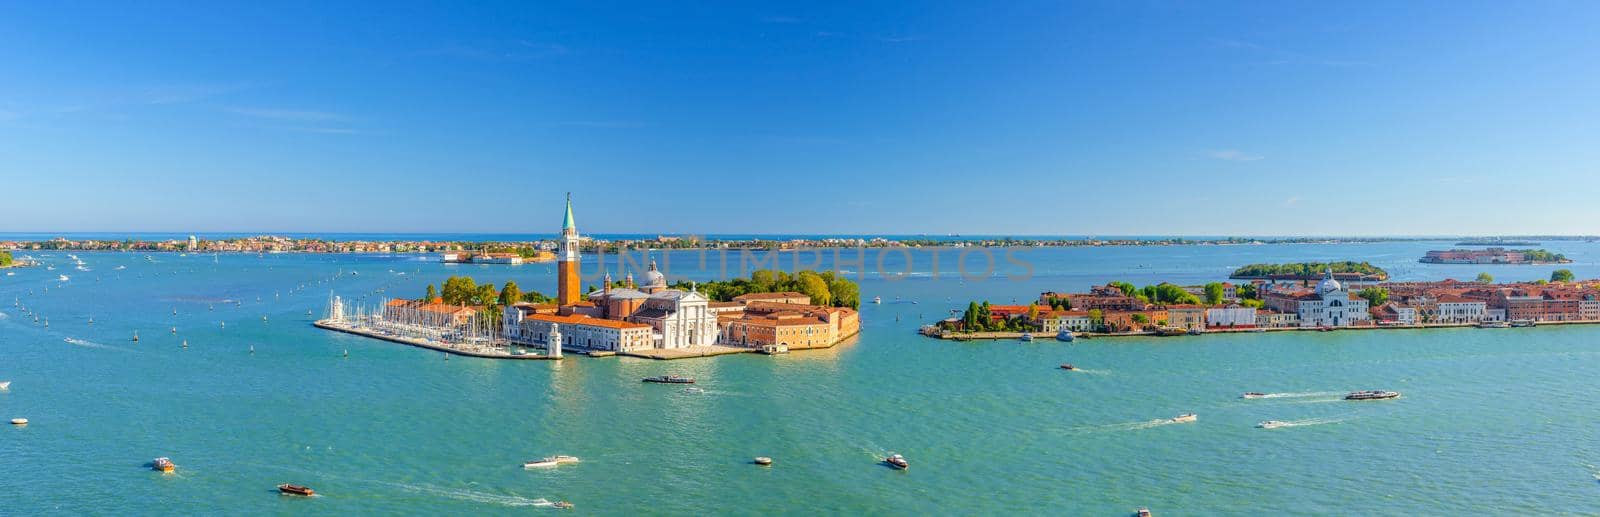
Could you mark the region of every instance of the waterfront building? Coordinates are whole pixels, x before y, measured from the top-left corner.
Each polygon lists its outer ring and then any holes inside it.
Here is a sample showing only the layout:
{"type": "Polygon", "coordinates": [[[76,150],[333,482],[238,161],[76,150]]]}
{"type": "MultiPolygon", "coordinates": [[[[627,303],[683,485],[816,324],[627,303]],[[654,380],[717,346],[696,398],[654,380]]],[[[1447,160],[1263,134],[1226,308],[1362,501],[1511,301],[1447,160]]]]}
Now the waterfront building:
{"type": "Polygon", "coordinates": [[[1430,321],[1441,323],[1474,323],[1486,320],[1488,307],[1485,301],[1456,295],[1446,294],[1438,297],[1434,304],[1436,308],[1430,321]]]}
{"type": "Polygon", "coordinates": [[[1282,312],[1270,310],[1261,310],[1257,312],[1257,317],[1258,325],[1270,328],[1284,328],[1299,327],[1299,321],[1298,314],[1291,312],[1282,312]]]}
{"type": "Polygon", "coordinates": [[[558,305],[569,305],[579,302],[582,294],[580,260],[579,251],[580,241],[573,216],[570,192],[567,196],[565,215],[559,241],[557,301],[558,305]]]}
{"type": "Polygon", "coordinates": [[[1200,305],[1166,305],[1167,315],[1165,326],[1180,328],[1187,330],[1202,330],[1206,327],[1207,313],[1207,307],[1200,305]]]}
{"type": "Polygon", "coordinates": [[[752,301],[745,303],[743,313],[725,313],[719,316],[720,335],[719,342],[726,345],[759,348],[769,345],[783,345],[790,349],[799,349],[827,347],[860,332],[859,313],[852,309],[783,302],[752,301]]]}
{"type": "Polygon", "coordinates": [[[399,323],[406,323],[437,328],[461,327],[470,323],[472,319],[484,307],[445,304],[440,297],[426,302],[402,299],[391,299],[385,304],[382,316],[384,320],[399,323]]]}
{"type": "Polygon", "coordinates": [[[1258,326],[1258,314],[1256,308],[1237,305],[1231,305],[1224,307],[1214,307],[1206,309],[1206,326],[1212,328],[1252,328],[1258,326]]]}
{"type": "Polygon", "coordinates": [[[1331,270],[1312,292],[1298,291],[1270,290],[1265,293],[1262,298],[1267,307],[1282,312],[1291,312],[1296,313],[1300,327],[1336,327],[1352,325],[1370,321],[1367,300],[1356,296],[1334,277],[1331,270]]]}
{"type": "Polygon", "coordinates": [[[1391,302],[1371,310],[1373,318],[1381,324],[1410,325],[1417,323],[1417,313],[1414,308],[1391,302]]]}
{"type": "Polygon", "coordinates": [[[771,292],[767,293],[749,293],[733,297],[733,302],[737,303],[760,302],[768,302],[798,304],[806,305],[811,303],[811,299],[808,295],[797,292],[771,292]]]}
{"type": "Polygon", "coordinates": [[[503,320],[502,335],[514,343],[543,346],[553,351],[558,344],[568,348],[622,352],[654,348],[654,342],[651,326],[643,324],[578,315],[566,315],[537,313],[532,305],[515,305],[506,309],[503,320]],[[560,343],[553,341],[553,334],[558,328],[560,333],[560,343]]]}
{"type": "Polygon", "coordinates": [[[1064,330],[1075,332],[1086,332],[1095,330],[1092,318],[1087,310],[1061,310],[1059,311],[1048,311],[1040,315],[1039,322],[1042,331],[1048,333],[1054,333],[1064,330]]]}

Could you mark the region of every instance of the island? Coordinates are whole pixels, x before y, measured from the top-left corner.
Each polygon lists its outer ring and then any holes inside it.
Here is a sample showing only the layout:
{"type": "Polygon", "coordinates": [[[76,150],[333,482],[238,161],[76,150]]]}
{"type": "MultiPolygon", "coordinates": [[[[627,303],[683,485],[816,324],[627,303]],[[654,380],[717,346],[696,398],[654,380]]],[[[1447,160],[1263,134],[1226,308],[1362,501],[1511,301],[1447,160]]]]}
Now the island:
{"type": "Polygon", "coordinates": [[[1280,264],[1252,264],[1240,267],[1229,275],[1229,279],[1244,280],[1307,281],[1314,281],[1322,278],[1330,270],[1339,280],[1378,281],[1387,280],[1389,276],[1386,271],[1367,262],[1341,261],[1328,263],[1318,262],[1307,262],[1280,264]]]}
{"type": "Polygon", "coordinates": [[[1516,249],[1510,250],[1498,247],[1492,247],[1480,250],[1459,249],[1428,251],[1418,262],[1433,264],[1477,264],[1500,265],[1530,265],[1571,263],[1570,259],[1559,253],[1553,253],[1543,249],[1516,249]]]}

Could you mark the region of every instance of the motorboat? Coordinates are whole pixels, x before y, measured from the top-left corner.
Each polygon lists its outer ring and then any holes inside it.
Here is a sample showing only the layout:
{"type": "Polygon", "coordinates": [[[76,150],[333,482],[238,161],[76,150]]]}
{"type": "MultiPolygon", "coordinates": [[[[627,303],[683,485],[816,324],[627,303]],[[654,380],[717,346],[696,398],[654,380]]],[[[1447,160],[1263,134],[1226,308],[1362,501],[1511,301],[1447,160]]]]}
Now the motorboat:
{"type": "Polygon", "coordinates": [[[1398,398],[1401,394],[1399,392],[1378,390],[1365,390],[1348,393],[1343,400],[1361,401],[1366,400],[1378,400],[1398,398]]]}
{"type": "Polygon", "coordinates": [[[1067,342],[1071,342],[1074,340],[1074,336],[1070,330],[1061,330],[1056,334],[1055,338],[1059,341],[1067,342]]]}
{"type": "Polygon", "coordinates": [[[277,487],[281,494],[303,496],[309,497],[315,495],[315,491],[308,487],[285,483],[277,486],[277,487]]]}
{"type": "Polygon", "coordinates": [[[662,375],[664,376],[649,377],[642,379],[643,382],[650,383],[684,384],[694,384],[696,379],[674,375],[662,375]]]}
{"type": "Polygon", "coordinates": [[[1135,510],[1135,517],[1151,517],[1151,513],[1148,508],[1142,507],[1135,510]]]}
{"type": "Polygon", "coordinates": [[[1477,328],[1493,329],[1500,328],[1508,328],[1512,325],[1508,322],[1502,321],[1484,321],[1486,322],[1481,322],[1476,325],[1477,328]]]}
{"type": "Polygon", "coordinates": [[[884,459],[884,463],[898,470],[905,470],[909,468],[909,464],[903,456],[899,454],[892,454],[884,459]]]}
{"type": "Polygon", "coordinates": [[[575,464],[581,462],[578,457],[566,455],[554,455],[545,459],[553,459],[559,464],[575,464]]]}
{"type": "Polygon", "coordinates": [[[161,472],[172,472],[176,469],[174,464],[168,457],[160,457],[152,461],[152,469],[161,472]]]}
{"type": "Polygon", "coordinates": [[[8,390],[11,383],[11,381],[0,381],[0,390],[8,390]]]}
{"type": "Polygon", "coordinates": [[[10,420],[11,424],[19,426],[27,425],[29,423],[28,419],[24,418],[14,418],[10,420]]]}
{"type": "Polygon", "coordinates": [[[881,297],[875,296],[873,299],[873,303],[876,304],[880,304],[883,302],[882,301],[881,297]]]}
{"type": "Polygon", "coordinates": [[[1332,327],[1328,326],[1319,326],[1318,328],[1317,326],[1317,331],[1322,332],[1330,332],[1334,330],[1332,327]]]}
{"type": "Polygon", "coordinates": [[[773,464],[772,458],[763,456],[754,458],[753,463],[757,465],[765,466],[769,466],[773,464]]]}
{"type": "Polygon", "coordinates": [[[561,464],[553,458],[543,458],[543,459],[524,462],[523,468],[527,469],[538,468],[551,468],[559,466],[561,464]]]}
{"type": "Polygon", "coordinates": [[[58,275],[58,280],[62,282],[65,282],[70,280],[69,276],[64,274],[60,275],[58,275]]]}
{"type": "Polygon", "coordinates": [[[1073,364],[1069,363],[1064,363],[1060,365],[1060,369],[1071,371],[1078,370],[1073,364]]]}
{"type": "Polygon", "coordinates": [[[1033,341],[1034,337],[1031,333],[1026,333],[1026,332],[1020,335],[1020,340],[1025,341],[1033,341]]]}
{"type": "Polygon", "coordinates": [[[1512,320],[1509,324],[1510,327],[1520,328],[1533,327],[1537,326],[1535,320],[1529,319],[1519,319],[1517,320],[1512,320]]]}
{"type": "Polygon", "coordinates": [[[562,509],[572,509],[575,505],[572,503],[564,500],[555,502],[552,505],[553,508],[562,509]]]}
{"type": "Polygon", "coordinates": [[[1168,420],[1172,423],[1189,423],[1197,421],[1197,414],[1191,413],[1186,413],[1170,419],[1168,420]]]}
{"type": "Polygon", "coordinates": [[[1267,394],[1259,392],[1246,392],[1242,394],[1241,398],[1248,399],[1252,399],[1265,398],[1267,394]]]}
{"type": "Polygon", "coordinates": [[[777,344],[772,344],[764,345],[760,350],[761,353],[768,355],[774,355],[785,354],[789,352],[789,348],[787,344],[779,343],[777,344]]]}
{"type": "Polygon", "coordinates": [[[1258,423],[1256,427],[1264,429],[1272,429],[1282,427],[1289,425],[1288,422],[1273,420],[1269,420],[1258,423]]]}

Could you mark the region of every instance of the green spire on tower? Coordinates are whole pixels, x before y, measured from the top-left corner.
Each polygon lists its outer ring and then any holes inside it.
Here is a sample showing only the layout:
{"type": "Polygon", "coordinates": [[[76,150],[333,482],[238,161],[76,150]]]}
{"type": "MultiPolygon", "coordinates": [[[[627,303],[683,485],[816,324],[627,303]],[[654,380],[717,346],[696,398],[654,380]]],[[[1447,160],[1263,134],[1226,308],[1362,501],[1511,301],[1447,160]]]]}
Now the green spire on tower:
{"type": "Polygon", "coordinates": [[[567,195],[566,206],[566,211],[562,229],[565,230],[575,230],[575,224],[572,209],[570,191],[567,195]]]}

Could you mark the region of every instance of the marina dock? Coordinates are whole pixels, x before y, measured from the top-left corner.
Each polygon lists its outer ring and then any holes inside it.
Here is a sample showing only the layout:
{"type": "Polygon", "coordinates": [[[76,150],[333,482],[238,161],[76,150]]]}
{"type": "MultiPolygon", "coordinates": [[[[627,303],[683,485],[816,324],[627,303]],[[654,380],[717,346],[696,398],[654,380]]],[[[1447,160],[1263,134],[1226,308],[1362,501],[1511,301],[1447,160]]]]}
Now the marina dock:
{"type": "Polygon", "coordinates": [[[347,326],[326,320],[314,321],[313,325],[319,328],[372,338],[463,356],[494,359],[531,360],[559,360],[562,358],[530,353],[519,355],[503,352],[483,352],[457,348],[425,340],[395,336],[347,326]]]}

